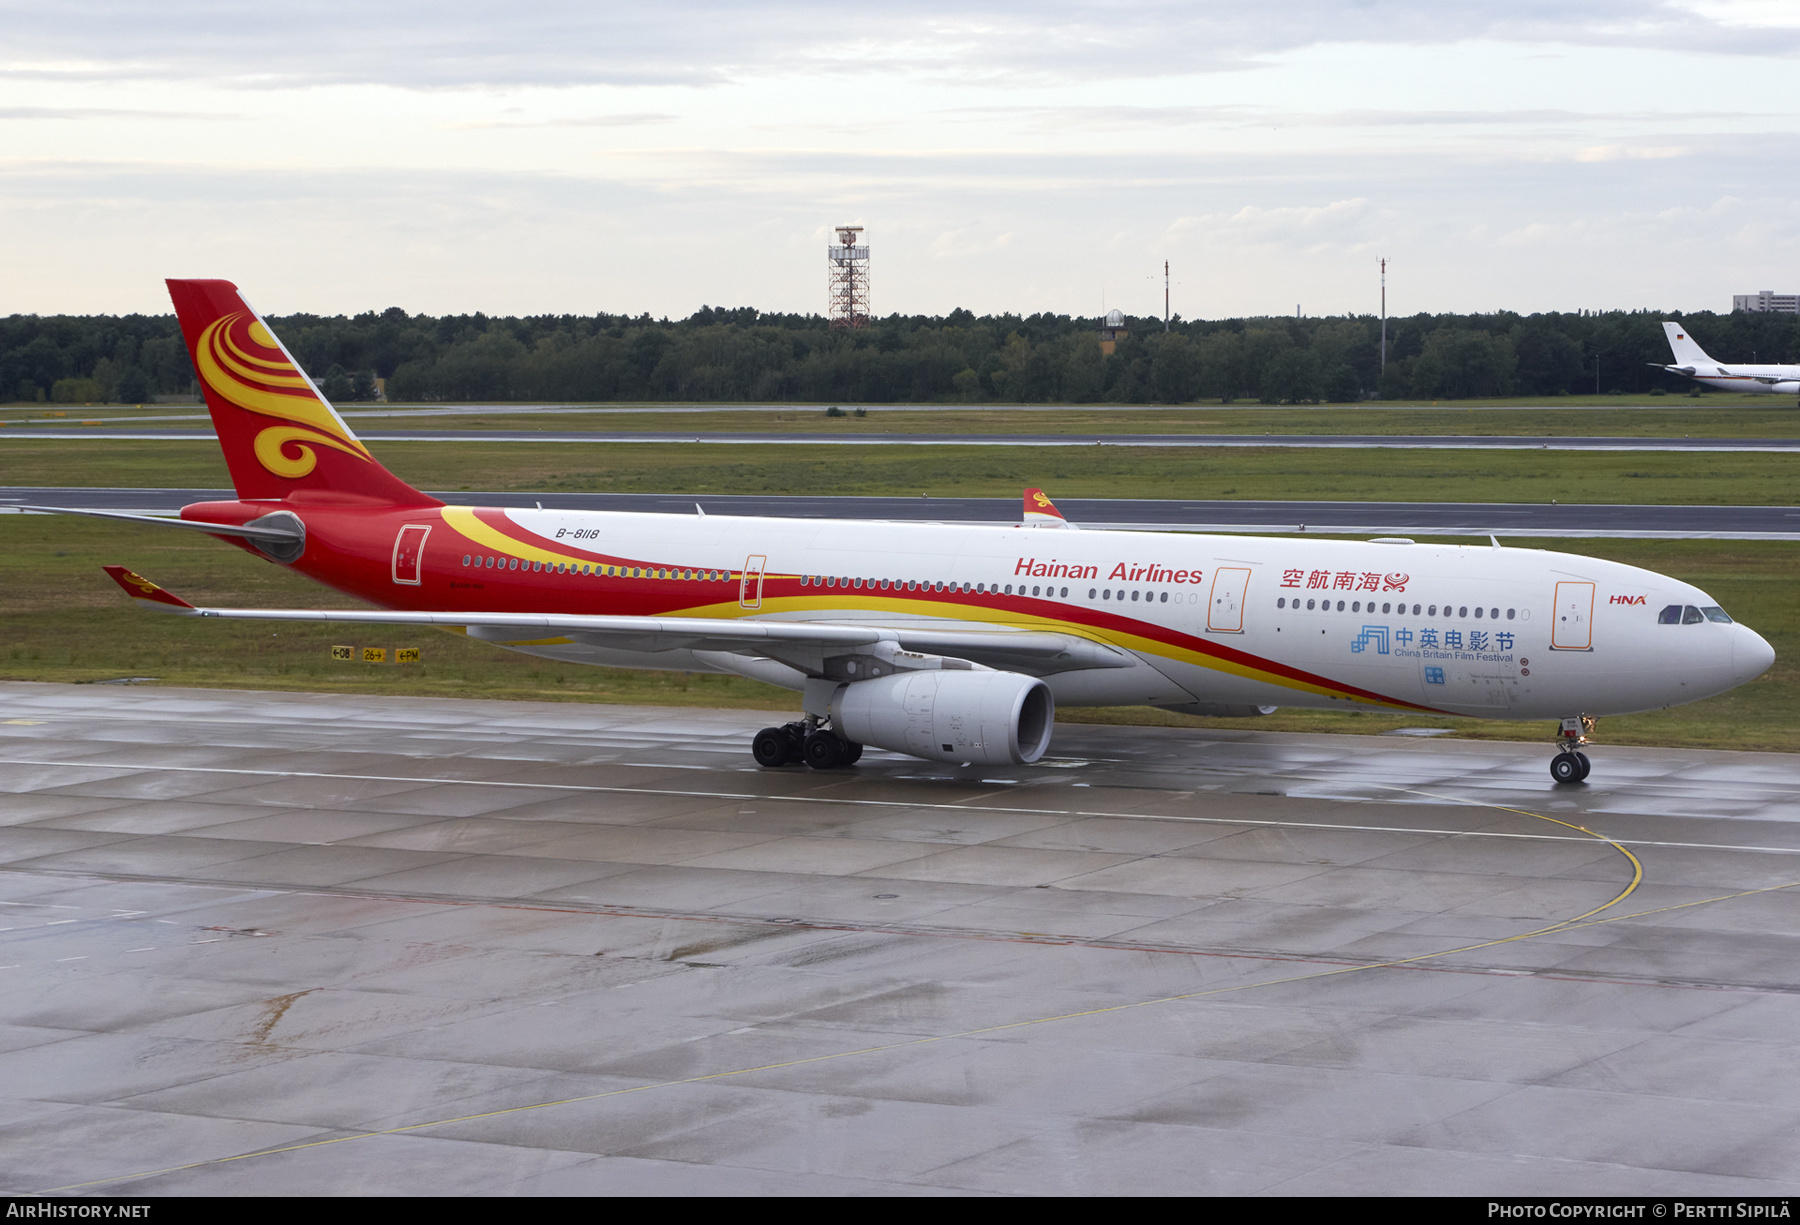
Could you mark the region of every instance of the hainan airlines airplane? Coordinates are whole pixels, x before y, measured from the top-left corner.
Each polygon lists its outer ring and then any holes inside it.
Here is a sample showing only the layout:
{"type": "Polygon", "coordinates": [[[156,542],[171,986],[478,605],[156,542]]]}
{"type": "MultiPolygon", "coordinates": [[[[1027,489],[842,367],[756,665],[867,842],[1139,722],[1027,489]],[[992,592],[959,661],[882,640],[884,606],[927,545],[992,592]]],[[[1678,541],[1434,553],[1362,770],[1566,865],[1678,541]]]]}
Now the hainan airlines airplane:
{"type": "Polygon", "coordinates": [[[1800,395],[1800,366],[1773,364],[1722,364],[1707,355],[1687,332],[1685,325],[1665,321],[1663,325],[1676,364],[1661,366],[1667,372],[1684,375],[1711,386],[1740,392],[1800,395]]]}
{"type": "Polygon", "coordinates": [[[1775,653],[1693,585],[1627,565],[1535,550],[1349,541],[1072,530],[1042,491],[1029,490],[1018,525],[827,521],[450,506],[409,486],[376,461],[230,282],[174,279],[168,283],[238,497],[184,507],[178,520],[100,512],[203,531],[378,606],[376,610],[200,609],[118,565],[107,570],[131,596],[187,617],[433,625],[526,654],[585,664],[739,674],[794,691],[802,717],[754,736],[752,754],[761,765],[847,766],[869,745],[926,759],[982,764],[1035,763],[1048,748],[1056,705],[1146,705],[1192,714],[1249,716],[1282,706],[1561,721],[1552,777],[1579,783],[1591,768],[1582,748],[1596,716],[1662,708],[1724,692],[1766,671],[1775,653]]]}

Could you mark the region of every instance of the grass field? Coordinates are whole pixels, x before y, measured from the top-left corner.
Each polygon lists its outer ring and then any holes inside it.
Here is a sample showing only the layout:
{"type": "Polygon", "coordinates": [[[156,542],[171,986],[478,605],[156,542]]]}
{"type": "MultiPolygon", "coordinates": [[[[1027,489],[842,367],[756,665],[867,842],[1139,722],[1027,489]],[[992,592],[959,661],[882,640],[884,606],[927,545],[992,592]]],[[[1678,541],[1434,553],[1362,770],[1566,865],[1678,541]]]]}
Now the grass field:
{"type": "MultiPolygon", "coordinates": [[[[359,430],[398,428],[415,419],[423,427],[469,429],[586,429],[620,432],[662,431],[791,432],[828,430],[845,435],[928,433],[1114,433],[1367,434],[1679,437],[1792,437],[1800,427],[1800,412],[1786,397],[1723,396],[1669,397],[1653,406],[1619,404],[1614,397],[1567,397],[1497,406],[1476,400],[1441,406],[1365,405],[1310,408],[1201,405],[1154,409],[1136,406],[996,407],[941,408],[929,412],[903,406],[871,406],[865,416],[827,417],[824,405],[708,412],[700,405],[638,405],[633,412],[609,411],[605,404],[580,413],[447,413],[444,405],[351,405],[352,413],[374,411],[395,415],[353,418],[359,430]]],[[[200,405],[100,406],[50,409],[38,404],[0,408],[0,422],[29,435],[29,422],[58,425],[204,414],[200,405]]]]}
{"type": "MultiPolygon", "coordinates": [[[[679,444],[644,445],[416,442],[380,444],[376,455],[398,475],[423,489],[540,492],[645,492],[1017,497],[1025,486],[1039,486],[1059,498],[1123,496],[1180,499],[1439,501],[1781,505],[1793,502],[1800,456],[1766,452],[1429,451],[1412,449],[1193,448],[952,446],[841,449],[831,445],[679,444]]],[[[230,483],[217,445],[210,441],[38,440],[0,436],[0,484],[147,487],[227,487],[230,483]]]]}
{"type": "MultiPolygon", "coordinates": [[[[739,678],[588,668],[530,659],[442,632],[211,622],[164,616],[130,603],[98,569],[107,562],[128,564],[195,602],[272,607],[343,607],[346,598],[230,546],[159,529],[43,516],[0,515],[0,679],[91,683],[141,676],[169,685],[441,696],[640,703],[793,710],[794,695],[739,678]],[[337,663],[328,658],[330,645],[419,647],[424,656],[418,665],[337,663]]],[[[1584,541],[1570,551],[1641,565],[1694,582],[1773,643],[1779,656],[1772,672],[1730,694],[1670,711],[1605,720],[1599,742],[1793,751],[1800,742],[1800,546],[1786,543],[1683,541],[1584,541]]],[[[1288,712],[1254,721],[1204,720],[1135,708],[1059,711],[1063,720],[1252,727],[1268,730],[1374,733],[1400,727],[1452,727],[1459,736],[1493,739],[1548,739],[1551,725],[1332,712],[1288,712]]],[[[1569,548],[1569,542],[1546,541],[1537,547],[1569,548]]]]}

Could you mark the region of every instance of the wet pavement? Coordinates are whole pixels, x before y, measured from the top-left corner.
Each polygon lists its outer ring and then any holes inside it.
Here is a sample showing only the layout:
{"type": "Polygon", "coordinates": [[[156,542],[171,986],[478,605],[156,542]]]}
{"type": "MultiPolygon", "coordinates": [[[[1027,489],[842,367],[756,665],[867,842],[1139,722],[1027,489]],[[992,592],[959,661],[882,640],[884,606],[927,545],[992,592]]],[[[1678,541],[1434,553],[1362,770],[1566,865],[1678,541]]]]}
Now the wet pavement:
{"type": "Polygon", "coordinates": [[[1800,1162],[1800,756],[1597,747],[1588,784],[1553,787],[1546,745],[1063,724],[1039,767],[959,769],[870,750],[850,771],[757,770],[747,741],[775,716],[757,712],[0,683],[0,1189],[90,1194],[1097,1193],[1789,1194],[1800,1162]]]}

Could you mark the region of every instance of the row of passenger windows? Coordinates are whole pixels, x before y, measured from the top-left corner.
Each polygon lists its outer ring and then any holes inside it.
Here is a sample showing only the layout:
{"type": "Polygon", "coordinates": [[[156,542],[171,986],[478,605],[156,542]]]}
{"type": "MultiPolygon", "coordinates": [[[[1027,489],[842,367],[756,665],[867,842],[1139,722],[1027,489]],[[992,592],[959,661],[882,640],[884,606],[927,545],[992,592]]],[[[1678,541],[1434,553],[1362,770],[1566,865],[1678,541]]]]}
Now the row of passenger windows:
{"type": "Polygon", "coordinates": [[[1670,605],[1662,609],[1658,617],[1659,624],[1697,624],[1707,621],[1722,623],[1731,623],[1732,619],[1719,606],[1708,606],[1700,609],[1694,606],[1670,605]]]}
{"type": "MultiPolygon", "coordinates": [[[[997,584],[863,579],[832,576],[802,576],[802,586],[864,590],[887,590],[1019,595],[1067,600],[1071,589],[1053,585],[997,584]]],[[[1169,591],[1090,588],[1086,598],[1092,600],[1170,603],[1169,591]]],[[[1189,592],[1187,602],[1197,602],[1198,595],[1189,592]]],[[[1182,603],[1182,592],[1176,591],[1175,602],[1182,603]]]]}
{"type": "Polygon", "coordinates": [[[815,575],[801,577],[801,586],[865,590],[880,590],[1022,595],[1041,596],[1047,598],[1068,598],[1068,587],[1060,588],[1060,596],[1056,587],[1042,585],[1030,586],[1009,584],[997,584],[935,581],[870,579],[815,575]]]}
{"type": "Polygon", "coordinates": [[[642,567],[602,566],[596,564],[548,563],[485,555],[465,555],[462,563],[466,567],[579,575],[597,577],[622,577],[701,581],[733,581],[736,576],[730,571],[705,571],[642,567]]]}
{"type": "MultiPolygon", "coordinates": [[[[1409,615],[1406,603],[1382,602],[1379,611],[1384,614],[1437,617],[1441,612],[1437,604],[1426,605],[1412,604],[1409,615]]],[[[1444,605],[1441,614],[1447,618],[1470,618],[1471,607],[1444,605]]],[[[1474,619],[1500,619],[1501,609],[1476,607],[1472,610],[1474,619]]],[[[1375,613],[1376,601],[1367,601],[1365,610],[1363,601],[1349,601],[1349,611],[1375,613]]],[[[1320,611],[1330,611],[1334,608],[1331,600],[1317,601],[1320,611]]],[[[1335,602],[1335,611],[1346,611],[1346,601],[1340,599],[1335,602]]],[[[1516,609],[1508,608],[1505,612],[1505,620],[1516,619],[1516,609]]],[[[1277,608],[1288,608],[1288,598],[1282,597],[1277,600],[1277,608]]],[[[1292,609],[1301,609],[1301,600],[1296,596],[1292,601],[1292,609]]],[[[1307,610],[1315,609],[1315,600],[1309,599],[1304,603],[1307,610]]]]}

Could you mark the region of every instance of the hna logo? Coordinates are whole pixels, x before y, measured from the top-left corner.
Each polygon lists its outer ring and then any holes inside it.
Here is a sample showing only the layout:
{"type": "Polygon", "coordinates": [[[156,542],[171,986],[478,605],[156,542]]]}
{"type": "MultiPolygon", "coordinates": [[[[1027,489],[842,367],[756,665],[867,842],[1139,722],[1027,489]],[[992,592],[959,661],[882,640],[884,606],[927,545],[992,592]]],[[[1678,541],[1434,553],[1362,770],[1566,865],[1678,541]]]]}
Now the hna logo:
{"type": "Polygon", "coordinates": [[[1613,595],[1609,602],[1614,605],[1646,605],[1646,599],[1644,595],[1629,596],[1625,595],[1613,595]]]}

